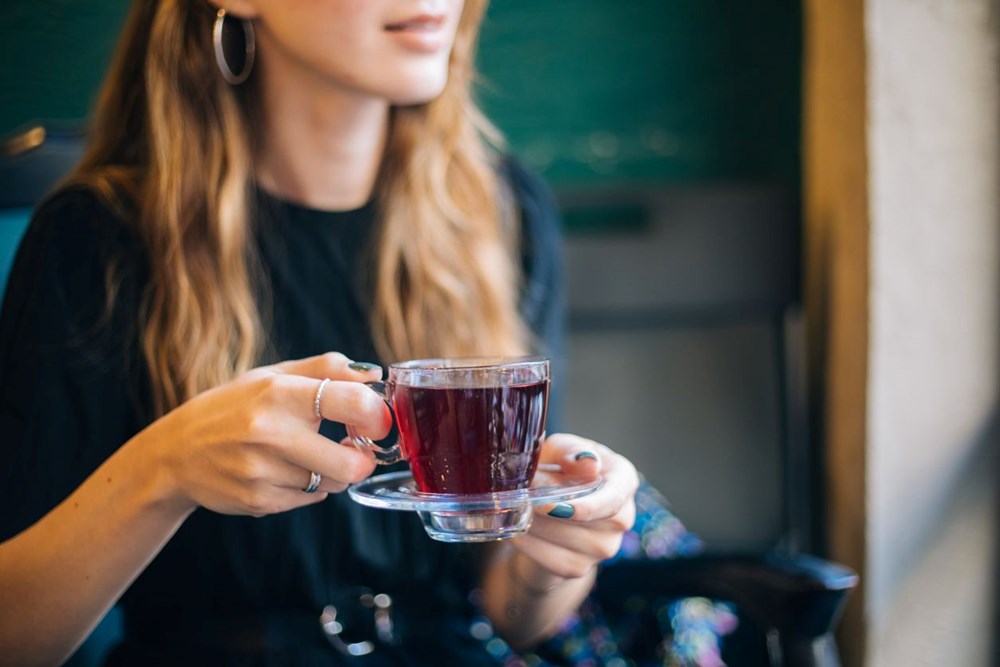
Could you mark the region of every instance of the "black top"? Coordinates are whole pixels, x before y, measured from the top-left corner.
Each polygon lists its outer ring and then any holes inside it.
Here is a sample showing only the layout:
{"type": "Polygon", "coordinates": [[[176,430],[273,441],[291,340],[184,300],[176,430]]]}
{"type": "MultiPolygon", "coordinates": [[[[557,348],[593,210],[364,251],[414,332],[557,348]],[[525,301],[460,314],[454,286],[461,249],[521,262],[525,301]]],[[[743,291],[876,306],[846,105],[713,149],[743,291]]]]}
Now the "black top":
{"type": "MultiPolygon", "coordinates": [[[[379,646],[363,663],[491,664],[492,658],[468,630],[475,611],[468,599],[474,580],[475,548],[430,541],[414,514],[363,508],[340,493],[320,504],[261,519],[220,515],[201,509],[194,512],[122,598],[127,638],[111,659],[122,664],[175,664],[210,661],[215,664],[353,664],[329,646],[317,620],[325,604],[337,604],[348,630],[371,636],[369,613],[357,601],[365,588],[392,596],[397,633],[404,637],[401,649],[379,646]]],[[[149,385],[138,341],[137,306],[148,276],[144,250],[133,231],[87,190],[62,191],[39,208],[23,240],[12,271],[0,323],[0,540],[14,535],[42,517],[149,420],[149,385]],[[110,320],[106,320],[106,269],[113,261],[123,277],[110,320]]],[[[339,212],[311,210],[260,192],[257,196],[256,239],[273,305],[269,337],[278,358],[298,358],[338,350],[353,359],[378,362],[368,324],[367,247],[372,238],[375,205],[339,212]]],[[[551,355],[558,352],[562,326],[557,215],[542,183],[513,163],[503,169],[521,210],[524,281],[521,298],[522,312],[551,355]]],[[[341,425],[325,421],[321,433],[340,439],[341,425]]]]}

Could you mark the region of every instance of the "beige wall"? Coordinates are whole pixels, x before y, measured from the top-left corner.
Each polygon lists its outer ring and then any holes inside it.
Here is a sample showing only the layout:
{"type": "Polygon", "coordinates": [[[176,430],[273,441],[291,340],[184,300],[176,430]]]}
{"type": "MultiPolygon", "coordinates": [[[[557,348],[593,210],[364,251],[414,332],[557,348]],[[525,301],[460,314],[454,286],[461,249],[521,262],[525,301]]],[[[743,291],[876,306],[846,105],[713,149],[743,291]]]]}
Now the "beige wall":
{"type": "Polygon", "coordinates": [[[845,665],[988,667],[995,633],[995,578],[1000,568],[996,441],[1000,327],[1000,103],[995,3],[991,0],[808,0],[806,7],[806,149],[807,287],[814,378],[828,465],[828,502],[831,555],[860,569],[864,583],[843,622],[842,649],[845,665]]]}
{"type": "Polygon", "coordinates": [[[990,0],[868,0],[866,11],[868,66],[868,127],[870,214],[870,324],[867,447],[868,549],[866,600],[871,640],[868,653],[870,665],[990,665],[994,587],[988,583],[1000,568],[996,550],[997,519],[994,492],[998,475],[991,422],[997,405],[1000,284],[998,187],[1000,183],[997,30],[990,0]]]}

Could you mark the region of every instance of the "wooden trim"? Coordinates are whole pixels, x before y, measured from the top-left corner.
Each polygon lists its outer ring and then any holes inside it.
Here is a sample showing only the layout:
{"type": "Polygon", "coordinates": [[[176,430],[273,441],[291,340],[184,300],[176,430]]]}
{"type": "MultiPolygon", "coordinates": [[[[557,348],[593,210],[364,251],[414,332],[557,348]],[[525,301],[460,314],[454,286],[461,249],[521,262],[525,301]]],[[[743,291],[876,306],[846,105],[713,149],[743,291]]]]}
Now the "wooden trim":
{"type": "Polygon", "coordinates": [[[840,648],[844,665],[863,665],[867,640],[863,615],[866,556],[866,440],[869,316],[869,233],[865,0],[806,0],[804,7],[804,138],[805,294],[809,348],[810,395],[812,399],[813,432],[818,438],[824,468],[827,556],[855,568],[861,575],[861,587],[853,594],[841,623],[840,648]]]}

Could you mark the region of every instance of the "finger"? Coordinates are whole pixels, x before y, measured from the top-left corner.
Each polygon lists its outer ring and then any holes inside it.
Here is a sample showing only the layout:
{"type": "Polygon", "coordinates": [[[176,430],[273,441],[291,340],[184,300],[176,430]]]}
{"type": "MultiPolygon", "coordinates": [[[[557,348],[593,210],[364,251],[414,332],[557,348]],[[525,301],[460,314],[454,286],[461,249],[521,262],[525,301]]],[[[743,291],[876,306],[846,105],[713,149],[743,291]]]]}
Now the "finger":
{"type": "Polygon", "coordinates": [[[362,434],[374,439],[384,438],[392,428],[392,416],[386,402],[368,386],[354,382],[330,381],[326,386],[320,401],[320,414],[326,419],[352,425],[362,434]]]}
{"type": "Polygon", "coordinates": [[[535,518],[547,522],[552,521],[597,530],[616,530],[620,532],[627,530],[634,524],[636,511],[633,497],[627,497],[620,503],[615,495],[610,502],[602,503],[590,499],[586,503],[583,499],[550,505],[536,506],[535,511],[535,518]]]}
{"type": "Polygon", "coordinates": [[[616,521],[609,520],[603,523],[600,529],[590,524],[585,526],[543,516],[534,518],[529,534],[535,538],[572,551],[583,554],[596,561],[602,561],[612,557],[618,552],[624,533],[616,521]]]}
{"type": "Polygon", "coordinates": [[[356,448],[343,445],[311,431],[301,431],[294,439],[283,445],[275,446],[278,453],[285,460],[298,468],[292,488],[305,488],[308,483],[309,472],[316,472],[323,476],[322,488],[334,492],[342,491],[347,485],[364,481],[373,471],[376,465],[368,456],[356,448]]]}
{"type": "Polygon", "coordinates": [[[316,404],[319,397],[319,411],[322,417],[329,420],[352,424],[362,433],[374,438],[385,437],[392,425],[391,415],[385,402],[370,388],[356,381],[320,380],[292,374],[276,374],[261,378],[261,394],[268,407],[280,406],[283,411],[315,426],[318,422],[316,415],[316,404]]]}
{"type": "Polygon", "coordinates": [[[284,512],[324,501],[329,495],[324,492],[318,492],[311,494],[306,494],[300,491],[284,488],[274,487],[267,494],[262,494],[248,505],[247,509],[249,514],[258,518],[265,516],[284,512]]]}
{"type": "MultiPolygon", "coordinates": [[[[249,486],[252,490],[265,493],[272,488],[278,488],[303,491],[311,484],[313,471],[291,462],[288,456],[276,456],[267,445],[251,444],[243,450],[245,454],[240,462],[233,465],[232,469],[235,481],[240,485],[249,486]]],[[[321,477],[320,484],[314,492],[339,493],[347,489],[348,483],[339,481],[336,477],[319,473],[321,477]]],[[[363,466],[357,474],[364,474],[363,466]]]]}
{"type": "Polygon", "coordinates": [[[610,520],[617,516],[628,506],[633,504],[633,497],[625,492],[604,487],[591,495],[578,500],[550,505],[538,506],[537,515],[548,516],[576,523],[589,523],[601,520],[610,520]]]}
{"type": "Polygon", "coordinates": [[[567,434],[555,434],[546,438],[542,445],[539,462],[558,465],[562,472],[575,478],[593,478],[600,475],[603,465],[601,454],[601,450],[606,448],[593,441],[578,436],[567,434]]]}
{"type": "MultiPolygon", "coordinates": [[[[312,475],[314,471],[306,469],[280,458],[272,458],[267,462],[268,469],[264,478],[268,484],[286,489],[297,490],[304,492],[312,482],[312,475]]],[[[318,473],[320,477],[320,483],[312,493],[322,492],[331,493],[342,493],[348,486],[347,482],[341,482],[334,478],[318,473]]]]}
{"type": "MultiPolygon", "coordinates": [[[[629,529],[635,521],[635,507],[630,503],[624,507],[616,514],[606,519],[584,523],[565,519],[561,519],[543,514],[534,517],[531,526],[531,534],[557,544],[564,544],[573,547],[579,540],[581,544],[593,537],[598,540],[603,540],[609,537],[619,536],[629,529]]],[[[604,551],[598,546],[594,553],[599,554],[604,551]]]]}
{"type": "Polygon", "coordinates": [[[303,376],[321,380],[325,378],[363,382],[377,380],[382,377],[382,368],[376,364],[368,362],[355,362],[339,352],[329,352],[324,354],[302,359],[285,361],[268,367],[277,372],[303,376]]]}
{"type": "Polygon", "coordinates": [[[298,480],[304,480],[303,484],[297,488],[304,493],[315,493],[324,492],[330,494],[338,494],[344,492],[349,486],[349,484],[336,481],[324,476],[320,475],[320,481],[315,491],[307,492],[306,490],[312,482],[312,471],[300,470],[298,476],[298,480]]]}
{"type": "Polygon", "coordinates": [[[596,445],[602,461],[604,483],[598,490],[577,500],[564,503],[540,505],[535,511],[538,513],[576,522],[590,522],[615,517],[625,506],[634,506],[634,497],[638,484],[638,475],[630,462],[602,445],[596,445]]]}

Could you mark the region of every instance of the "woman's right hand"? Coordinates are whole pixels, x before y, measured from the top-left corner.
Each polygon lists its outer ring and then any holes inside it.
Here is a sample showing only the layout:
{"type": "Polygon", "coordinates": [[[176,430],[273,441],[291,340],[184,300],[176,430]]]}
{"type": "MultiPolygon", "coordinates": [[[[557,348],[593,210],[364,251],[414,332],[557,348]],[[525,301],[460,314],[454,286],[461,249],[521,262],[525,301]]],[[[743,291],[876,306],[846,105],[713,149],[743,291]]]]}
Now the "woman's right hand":
{"type": "Polygon", "coordinates": [[[324,419],[352,424],[370,438],[384,437],[392,425],[387,406],[362,382],[380,379],[381,369],[362,370],[339,352],[253,369],[230,382],[196,396],[156,421],[132,440],[137,447],[147,447],[157,471],[159,497],[184,512],[200,506],[221,513],[260,516],[281,512],[322,501],[330,493],[338,493],[369,476],[376,466],[369,456],[347,443],[335,443],[317,433],[322,420],[316,416],[314,403],[321,380],[330,378],[322,394],[320,410],[324,419]],[[317,492],[305,493],[313,471],[323,476],[317,492]]]}
{"type": "Polygon", "coordinates": [[[262,516],[318,502],[371,474],[375,463],[350,444],[333,442],[317,433],[321,420],[315,413],[314,402],[322,378],[331,378],[322,395],[321,415],[328,419],[351,423],[371,437],[382,437],[392,424],[386,405],[362,382],[379,379],[381,370],[354,366],[342,355],[333,353],[252,370],[230,382],[196,396],[159,419],[124,444],[58,506],[30,527],[0,545],[0,634],[0,661],[30,664],[61,664],[162,548],[187,517],[198,505],[220,513],[262,516]],[[324,477],[316,493],[304,493],[314,470],[324,477]]]}

